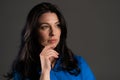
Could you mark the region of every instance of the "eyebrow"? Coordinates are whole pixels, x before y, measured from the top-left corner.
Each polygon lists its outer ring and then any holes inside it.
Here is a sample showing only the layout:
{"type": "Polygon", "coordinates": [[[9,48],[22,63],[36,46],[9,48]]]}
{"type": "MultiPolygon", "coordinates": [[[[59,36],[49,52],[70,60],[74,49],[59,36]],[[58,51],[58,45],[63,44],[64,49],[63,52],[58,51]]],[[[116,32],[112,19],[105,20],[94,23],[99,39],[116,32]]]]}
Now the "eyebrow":
{"type": "MultiPolygon", "coordinates": [[[[40,23],[40,25],[44,24],[48,24],[50,23],[42,22],[44,23],[40,23]]],[[[55,21],[55,24],[60,23],[58,20],[56,23],[55,21]]]]}

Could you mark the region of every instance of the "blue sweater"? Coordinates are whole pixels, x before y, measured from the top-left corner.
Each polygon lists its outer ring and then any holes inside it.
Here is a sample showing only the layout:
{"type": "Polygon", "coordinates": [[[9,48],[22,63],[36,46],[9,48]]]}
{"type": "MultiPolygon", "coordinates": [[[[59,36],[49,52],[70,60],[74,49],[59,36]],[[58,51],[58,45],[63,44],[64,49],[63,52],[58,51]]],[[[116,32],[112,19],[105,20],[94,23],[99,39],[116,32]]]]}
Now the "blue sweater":
{"type": "MultiPolygon", "coordinates": [[[[57,71],[55,70],[58,68],[60,60],[58,59],[54,67],[54,68],[51,69],[50,74],[50,80],[96,80],[93,73],[90,68],[86,62],[83,57],[79,56],[75,56],[75,57],[78,61],[78,65],[81,71],[80,74],[79,74],[76,76],[70,74],[66,71],[61,70],[57,71]]],[[[21,80],[21,78],[18,72],[15,72],[14,75],[13,79],[14,78],[13,80],[21,80]]],[[[28,78],[26,79],[24,80],[31,80],[28,78]]],[[[40,74],[40,71],[38,71],[38,74],[40,74]]]]}

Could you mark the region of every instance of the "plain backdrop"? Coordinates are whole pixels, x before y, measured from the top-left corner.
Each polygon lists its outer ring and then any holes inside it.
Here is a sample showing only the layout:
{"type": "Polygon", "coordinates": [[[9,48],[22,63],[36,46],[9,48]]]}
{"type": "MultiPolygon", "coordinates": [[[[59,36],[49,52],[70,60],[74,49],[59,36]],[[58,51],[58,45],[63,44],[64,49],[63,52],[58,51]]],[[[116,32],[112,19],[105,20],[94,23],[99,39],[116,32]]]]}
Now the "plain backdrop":
{"type": "MultiPolygon", "coordinates": [[[[68,32],[67,43],[70,49],[76,54],[80,55],[85,58],[85,59],[89,65],[93,72],[97,80],[120,80],[120,57],[119,59],[120,53],[120,5],[120,1],[114,0],[0,0],[0,76],[4,74],[9,70],[12,63],[18,53],[18,52],[20,45],[20,35],[25,23],[26,17],[31,8],[37,4],[43,1],[47,1],[55,4],[58,5],[61,10],[61,11],[65,18],[67,23],[68,32]]],[[[1,76],[0,80],[4,79],[1,76]]]]}

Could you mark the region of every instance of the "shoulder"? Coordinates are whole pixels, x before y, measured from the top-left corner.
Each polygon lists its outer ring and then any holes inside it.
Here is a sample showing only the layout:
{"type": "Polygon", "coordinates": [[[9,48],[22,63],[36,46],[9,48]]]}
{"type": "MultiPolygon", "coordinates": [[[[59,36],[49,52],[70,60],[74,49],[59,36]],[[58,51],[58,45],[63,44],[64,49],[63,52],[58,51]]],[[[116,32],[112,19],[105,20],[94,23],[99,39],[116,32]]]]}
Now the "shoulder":
{"type": "Polygon", "coordinates": [[[13,76],[13,80],[21,80],[21,77],[19,72],[15,71],[14,70],[13,76]]]}
{"type": "MultiPolygon", "coordinates": [[[[23,79],[19,72],[18,71],[14,71],[13,76],[13,80],[22,80],[23,79]]],[[[24,78],[24,80],[31,80],[28,78],[24,78]]]]}
{"type": "Polygon", "coordinates": [[[74,55],[74,57],[77,61],[78,65],[81,69],[89,68],[89,66],[87,62],[84,58],[85,57],[83,57],[79,55],[74,55]]]}
{"type": "Polygon", "coordinates": [[[78,63],[78,65],[81,71],[81,75],[82,73],[83,77],[82,76],[83,80],[96,80],[94,75],[90,67],[86,61],[82,56],[76,55],[74,56],[78,63]]]}
{"type": "Polygon", "coordinates": [[[88,68],[89,68],[89,66],[85,59],[81,56],[79,55],[74,55],[74,57],[76,60],[78,65],[82,70],[88,68]]]}
{"type": "Polygon", "coordinates": [[[82,56],[78,55],[74,55],[74,57],[77,61],[79,66],[80,65],[86,63],[86,61],[82,56]]]}
{"type": "Polygon", "coordinates": [[[75,58],[80,69],[85,70],[83,69],[89,68],[89,66],[85,59],[81,56],[79,55],[74,55],[74,59],[75,58]]]}

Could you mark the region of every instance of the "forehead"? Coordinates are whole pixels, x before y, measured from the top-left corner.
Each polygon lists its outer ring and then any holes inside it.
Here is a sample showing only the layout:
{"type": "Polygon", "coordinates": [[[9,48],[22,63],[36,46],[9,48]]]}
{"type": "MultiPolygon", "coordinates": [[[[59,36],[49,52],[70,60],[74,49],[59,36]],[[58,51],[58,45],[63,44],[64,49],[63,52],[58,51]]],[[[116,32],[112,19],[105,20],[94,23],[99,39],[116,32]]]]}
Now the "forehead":
{"type": "Polygon", "coordinates": [[[43,14],[39,17],[38,22],[41,23],[54,23],[59,21],[57,16],[56,13],[48,12],[43,14]]]}

